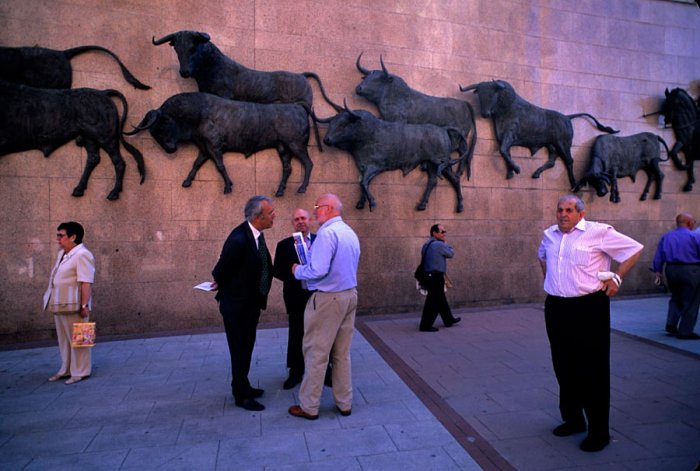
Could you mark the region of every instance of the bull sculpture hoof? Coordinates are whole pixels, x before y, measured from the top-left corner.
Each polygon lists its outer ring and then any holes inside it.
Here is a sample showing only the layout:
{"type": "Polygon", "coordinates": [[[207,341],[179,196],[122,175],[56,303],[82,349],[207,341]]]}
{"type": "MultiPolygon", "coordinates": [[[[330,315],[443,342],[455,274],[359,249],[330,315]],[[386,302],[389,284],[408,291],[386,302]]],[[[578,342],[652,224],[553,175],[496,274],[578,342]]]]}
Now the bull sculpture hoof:
{"type": "MultiPolygon", "coordinates": [[[[647,195],[646,194],[642,194],[640,197],[640,201],[645,201],[647,199],[647,195]]],[[[656,197],[655,197],[654,199],[660,199],[656,197]]]]}
{"type": "Polygon", "coordinates": [[[107,199],[111,201],[114,201],[119,199],[119,192],[114,190],[108,194],[107,199]]]}
{"type": "Polygon", "coordinates": [[[463,203],[462,205],[461,203],[457,205],[456,212],[459,213],[463,212],[464,210],[463,203]]]}
{"type": "Polygon", "coordinates": [[[689,192],[692,191],[693,187],[693,185],[692,184],[688,184],[684,186],[682,190],[685,192],[689,192]]]}
{"type": "Polygon", "coordinates": [[[305,186],[300,186],[298,190],[297,189],[297,193],[303,194],[306,193],[307,187],[305,186]]]}
{"type": "Polygon", "coordinates": [[[187,188],[191,187],[193,181],[188,179],[184,181],[183,180],[182,187],[187,188]]]}
{"type": "Polygon", "coordinates": [[[655,194],[653,198],[655,200],[660,200],[662,197],[662,195],[660,194],[655,194]]]}
{"type": "Polygon", "coordinates": [[[278,189],[275,193],[275,197],[282,197],[284,194],[284,190],[282,189],[278,189]]]}
{"type": "Polygon", "coordinates": [[[84,189],[82,188],[77,187],[73,190],[72,195],[72,196],[76,197],[80,197],[84,196],[84,189]]]}
{"type": "Polygon", "coordinates": [[[232,193],[232,186],[228,185],[226,185],[224,189],[224,194],[228,194],[232,193]]]}
{"type": "Polygon", "coordinates": [[[416,206],[416,210],[421,211],[422,211],[426,210],[427,206],[427,204],[425,203],[420,203],[416,206]]]}
{"type": "Polygon", "coordinates": [[[365,205],[365,202],[363,201],[358,201],[358,203],[356,205],[356,209],[360,210],[364,209],[365,205]]]}
{"type": "Polygon", "coordinates": [[[541,172],[539,169],[532,174],[532,178],[535,179],[536,179],[540,178],[541,174],[541,172]]]}

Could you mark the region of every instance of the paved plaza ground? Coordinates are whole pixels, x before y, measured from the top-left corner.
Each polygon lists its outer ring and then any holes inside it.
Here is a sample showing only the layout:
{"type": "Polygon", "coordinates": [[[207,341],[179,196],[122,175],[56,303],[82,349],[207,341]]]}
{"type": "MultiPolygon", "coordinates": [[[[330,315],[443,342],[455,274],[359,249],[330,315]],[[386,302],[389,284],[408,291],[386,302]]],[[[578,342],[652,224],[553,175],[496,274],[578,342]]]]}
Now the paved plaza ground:
{"type": "Polygon", "coordinates": [[[585,435],[555,438],[550,430],[559,424],[557,388],[551,365],[541,303],[458,310],[462,323],[435,333],[418,333],[418,313],[359,318],[352,349],[354,396],[352,415],[345,418],[336,413],[330,391],[326,388],[318,421],[309,421],[289,416],[286,409],[297,401],[298,388],[283,391],[287,329],[260,327],[250,378],[265,391],[263,412],[251,412],[235,407],[230,392],[230,364],[224,332],[197,333],[101,342],[93,350],[93,376],[72,386],[45,381],[59,366],[56,346],[0,351],[0,469],[7,470],[123,470],[127,469],[240,470],[472,470],[483,469],[560,470],[579,469],[694,470],[700,460],[700,341],[680,341],[663,332],[667,297],[615,299],[612,311],[611,385],[611,445],[599,453],[582,453],[577,446],[585,435]]]}

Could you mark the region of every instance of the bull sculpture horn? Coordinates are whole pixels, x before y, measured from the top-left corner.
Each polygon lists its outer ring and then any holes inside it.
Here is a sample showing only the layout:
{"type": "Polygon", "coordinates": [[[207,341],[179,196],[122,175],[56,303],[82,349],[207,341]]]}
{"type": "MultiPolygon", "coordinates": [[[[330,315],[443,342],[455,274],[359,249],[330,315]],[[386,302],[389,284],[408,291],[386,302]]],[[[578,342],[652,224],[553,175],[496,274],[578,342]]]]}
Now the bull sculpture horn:
{"type": "Polygon", "coordinates": [[[380,63],[383,71],[386,76],[390,75],[389,74],[387,69],[383,61],[383,58],[381,54],[380,56],[380,63]]]}
{"type": "Polygon", "coordinates": [[[344,97],[344,110],[350,114],[350,116],[354,117],[355,118],[359,118],[359,116],[349,109],[346,102],[346,100],[344,97]]]}
{"type": "Polygon", "coordinates": [[[150,110],[139,124],[135,126],[133,130],[128,132],[123,132],[123,134],[129,136],[134,135],[142,131],[151,127],[156,121],[160,115],[160,110],[150,110]]]}
{"type": "Polygon", "coordinates": [[[472,90],[476,90],[479,84],[480,83],[476,83],[463,88],[460,84],[459,87],[459,88],[461,92],[464,92],[472,90]]]}
{"type": "Polygon", "coordinates": [[[167,42],[168,42],[172,41],[177,33],[172,33],[170,34],[165,36],[160,39],[156,40],[154,36],[152,39],[152,44],[158,46],[156,45],[161,45],[167,42]]]}
{"type": "Polygon", "coordinates": [[[363,76],[366,76],[370,74],[370,71],[367,69],[363,68],[360,64],[360,59],[364,52],[361,52],[358,57],[356,63],[356,67],[361,74],[363,74],[363,76]]]}

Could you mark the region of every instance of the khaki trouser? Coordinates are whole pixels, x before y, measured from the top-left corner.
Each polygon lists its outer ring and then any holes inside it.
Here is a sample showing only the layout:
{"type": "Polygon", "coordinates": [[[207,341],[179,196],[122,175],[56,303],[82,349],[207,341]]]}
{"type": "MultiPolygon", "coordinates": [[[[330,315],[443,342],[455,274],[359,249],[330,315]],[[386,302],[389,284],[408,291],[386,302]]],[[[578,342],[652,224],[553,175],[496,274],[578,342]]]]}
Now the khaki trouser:
{"type": "Polygon", "coordinates": [[[332,360],[332,390],[336,406],[342,410],[350,410],[352,406],[352,389],[350,352],[357,304],[357,290],[353,289],[333,293],[319,292],[313,293],[306,305],[304,316],[304,334],[303,345],[305,372],[299,392],[300,406],[306,412],[313,415],[318,414],[324,382],[324,377],[330,356],[332,360]]]}
{"type": "Polygon", "coordinates": [[[76,313],[54,314],[54,316],[59,347],[62,363],[61,367],[57,373],[62,376],[70,374],[71,377],[83,377],[91,375],[91,352],[92,348],[87,347],[75,348],[71,348],[71,342],[73,323],[78,322],[89,322],[89,316],[84,318],[76,313]]]}

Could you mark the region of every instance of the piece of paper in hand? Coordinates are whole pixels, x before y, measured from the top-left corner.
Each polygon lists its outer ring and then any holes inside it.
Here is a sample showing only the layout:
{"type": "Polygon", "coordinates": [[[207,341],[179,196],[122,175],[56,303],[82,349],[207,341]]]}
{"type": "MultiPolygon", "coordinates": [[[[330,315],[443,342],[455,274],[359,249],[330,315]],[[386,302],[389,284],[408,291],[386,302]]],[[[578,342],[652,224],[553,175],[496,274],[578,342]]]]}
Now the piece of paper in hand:
{"type": "Polygon", "coordinates": [[[196,289],[204,291],[214,291],[213,287],[214,283],[210,281],[205,281],[193,287],[193,289],[196,289]]]}

